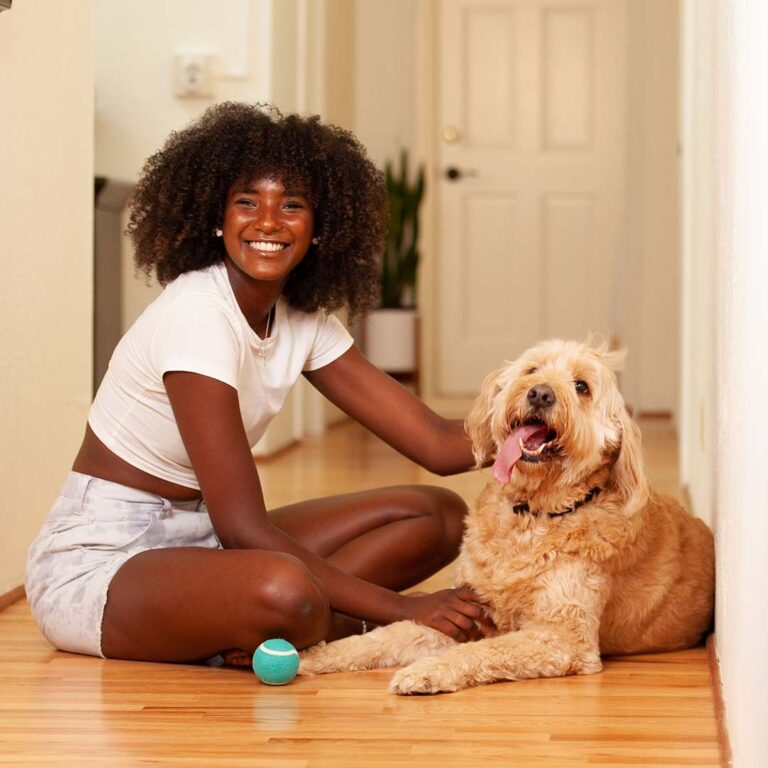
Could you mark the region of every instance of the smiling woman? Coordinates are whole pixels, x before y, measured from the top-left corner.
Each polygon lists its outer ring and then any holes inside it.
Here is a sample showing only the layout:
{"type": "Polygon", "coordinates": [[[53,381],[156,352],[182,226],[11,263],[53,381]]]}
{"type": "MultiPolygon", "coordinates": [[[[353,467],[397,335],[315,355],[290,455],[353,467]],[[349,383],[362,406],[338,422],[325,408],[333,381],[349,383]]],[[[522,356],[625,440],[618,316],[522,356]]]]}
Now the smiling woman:
{"type": "Polygon", "coordinates": [[[345,306],[354,315],[374,302],[385,223],[383,179],[352,135],[310,117],[284,116],[266,107],[227,103],[211,108],[199,121],[176,133],[147,162],[133,201],[130,226],[138,267],[156,274],[164,289],[119,342],[92,406],[84,439],[64,488],[30,553],[26,585],[32,612],[47,638],[61,649],[110,657],[162,661],[191,661],[223,653],[233,662],[244,661],[263,640],[279,635],[299,648],[375,624],[410,618],[464,641],[474,636],[482,610],[471,591],[450,589],[427,595],[399,594],[449,562],[457,554],[466,506],[455,493],[428,486],[399,486],[301,502],[268,511],[251,451],[301,375],[332,402],[407,457],[438,473],[460,472],[472,466],[471,449],[461,421],[443,419],[365,359],[332,311],[345,306]]]}

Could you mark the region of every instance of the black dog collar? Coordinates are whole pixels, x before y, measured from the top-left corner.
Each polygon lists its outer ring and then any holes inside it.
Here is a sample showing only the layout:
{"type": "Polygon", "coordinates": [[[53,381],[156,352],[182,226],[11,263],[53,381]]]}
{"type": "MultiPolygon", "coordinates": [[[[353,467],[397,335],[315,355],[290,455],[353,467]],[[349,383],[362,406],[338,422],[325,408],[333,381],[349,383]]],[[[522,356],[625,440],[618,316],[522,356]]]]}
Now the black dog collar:
{"type": "MultiPolygon", "coordinates": [[[[569,508],[563,511],[557,512],[547,512],[546,515],[550,518],[560,517],[574,512],[579,508],[592,500],[601,492],[602,488],[595,487],[588,492],[585,497],[575,503],[569,508]]],[[[543,513],[535,512],[531,512],[528,502],[524,502],[513,505],[512,509],[514,513],[519,515],[528,514],[537,517],[543,513]]]]}

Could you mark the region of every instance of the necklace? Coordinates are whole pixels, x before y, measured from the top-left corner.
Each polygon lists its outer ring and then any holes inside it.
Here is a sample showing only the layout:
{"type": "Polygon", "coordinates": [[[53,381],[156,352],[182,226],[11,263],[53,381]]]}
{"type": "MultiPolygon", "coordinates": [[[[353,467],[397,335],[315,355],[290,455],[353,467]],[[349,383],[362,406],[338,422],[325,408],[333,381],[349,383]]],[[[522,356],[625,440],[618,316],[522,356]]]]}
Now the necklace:
{"type": "Polygon", "coordinates": [[[273,306],[268,314],[265,334],[258,348],[258,355],[261,359],[264,365],[266,362],[266,343],[270,337],[275,311],[275,307],[273,306]]]}

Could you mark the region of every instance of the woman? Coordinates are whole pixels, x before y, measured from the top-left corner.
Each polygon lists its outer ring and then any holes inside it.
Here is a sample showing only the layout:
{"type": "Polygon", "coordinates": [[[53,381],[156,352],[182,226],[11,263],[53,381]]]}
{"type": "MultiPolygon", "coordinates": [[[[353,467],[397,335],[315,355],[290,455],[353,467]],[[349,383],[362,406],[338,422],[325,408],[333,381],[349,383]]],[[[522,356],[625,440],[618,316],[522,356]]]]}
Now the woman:
{"type": "Polygon", "coordinates": [[[147,161],[133,200],[130,226],[138,266],[166,287],[121,340],[90,411],[85,437],[67,482],[28,557],[27,590],[33,614],[49,640],[60,649],[114,658],[190,662],[222,654],[235,663],[245,663],[262,640],[279,635],[302,647],[377,623],[411,618],[466,641],[482,613],[468,590],[448,590],[426,595],[403,595],[398,592],[426,578],[457,555],[466,508],[460,497],[443,489],[418,486],[388,488],[299,503],[268,513],[251,451],[300,374],[336,405],[409,458],[441,475],[467,470],[474,461],[461,422],[443,419],[363,358],[342,324],[330,312],[345,306],[355,315],[373,303],[385,222],[385,195],[382,180],[357,141],[346,131],[265,107],[226,103],[210,108],[199,121],[171,136],[164,147],[147,161]]]}

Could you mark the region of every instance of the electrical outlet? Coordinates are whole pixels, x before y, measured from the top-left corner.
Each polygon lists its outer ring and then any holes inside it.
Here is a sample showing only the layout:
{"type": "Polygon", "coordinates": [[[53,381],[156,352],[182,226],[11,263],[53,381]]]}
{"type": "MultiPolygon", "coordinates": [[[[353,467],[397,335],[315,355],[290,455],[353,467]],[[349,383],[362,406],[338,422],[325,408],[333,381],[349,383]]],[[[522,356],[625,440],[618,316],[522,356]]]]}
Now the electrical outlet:
{"type": "Polygon", "coordinates": [[[211,68],[211,57],[207,54],[176,54],[175,59],[175,95],[180,98],[204,98],[213,96],[213,80],[211,68]]]}

